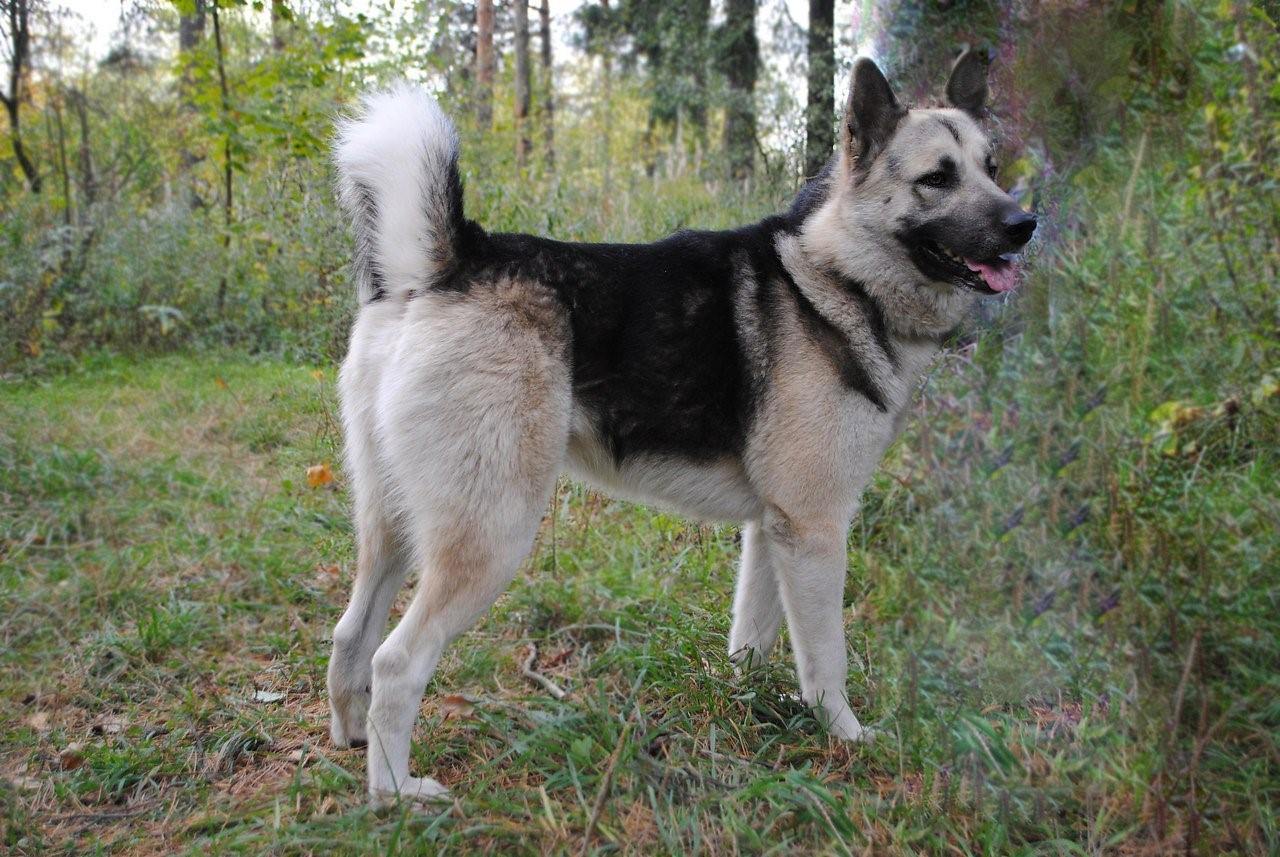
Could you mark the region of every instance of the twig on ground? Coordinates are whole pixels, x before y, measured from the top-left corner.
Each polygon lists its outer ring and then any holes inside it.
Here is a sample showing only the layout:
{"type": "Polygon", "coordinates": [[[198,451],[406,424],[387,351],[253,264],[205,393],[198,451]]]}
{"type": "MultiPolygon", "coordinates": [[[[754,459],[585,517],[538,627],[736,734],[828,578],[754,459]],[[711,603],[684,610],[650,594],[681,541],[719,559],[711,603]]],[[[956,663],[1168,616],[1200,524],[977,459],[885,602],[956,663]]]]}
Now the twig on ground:
{"type": "Polygon", "coordinates": [[[592,811],[582,842],[582,853],[586,853],[589,849],[591,839],[598,824],[599,819],[611,788],[615,769],[627,740],[631,731],[632,723],[628,720],[625,724],[613,751],[608,761],[604,775],[594,801],[592,811]]]}
{"type": "Polygon", "coordinates": [[[546,676],[538,672],[534,668],[538,653],[537,643],[530,643],[527,656],[522,665],[521,670],[522,675],[540,686],[554,698],[558,700],[565,698],[566,692],[546,676]]]}

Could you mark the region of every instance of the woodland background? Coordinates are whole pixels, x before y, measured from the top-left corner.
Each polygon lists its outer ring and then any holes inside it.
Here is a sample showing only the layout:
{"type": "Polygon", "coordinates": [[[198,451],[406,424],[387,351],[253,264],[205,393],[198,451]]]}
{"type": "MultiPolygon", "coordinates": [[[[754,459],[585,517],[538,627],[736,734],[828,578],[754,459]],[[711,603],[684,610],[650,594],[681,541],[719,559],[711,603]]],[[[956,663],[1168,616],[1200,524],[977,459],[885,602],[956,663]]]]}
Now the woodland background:
{"type": "Polygon", "coordinates": [[[197,0],[111,2],[110,32],[89,33],[102,5],[0,0],[0,91],[5,109],[0,177],[0,849],[10,853],[432,853],[438,850],[849,853],[1274,853],[1280,849],[1280,539],[1279,207],[1280,61],[1274,0],[808,0],[370,2],[197,0]],[[367,87],[405,75],[435,89],[460,126],[468,213],[488,227],[587,240],[651,240],[678,228],[734,226],[780,209],[829,153],[852,57],[873,54],[906,100],[932,99],[962,44],[990,47],[1003,182],[1042,216],[1026,285],[1007,302],[986,304],[925,380],[912,427],[891,452],[851,536],[847,599],[855,708],[886,737],[868,748],[831,744],[799,704],[785,651],[762,673],[739,681],[723,656],[738,530],[699,526],[562,483],[525,573],[482,624],[449,651],[428,694],[413,761],[454,788],[457,802],[436,815],[372,814],[362,800],[362,756],[328,746],[323,681],[329,633],[354,567],[332,386],[353,310],[346,232],[333,204],[327,146],[333,122],[367,87]],[[558,700],[529,671],[567,689],[558,700]]]}

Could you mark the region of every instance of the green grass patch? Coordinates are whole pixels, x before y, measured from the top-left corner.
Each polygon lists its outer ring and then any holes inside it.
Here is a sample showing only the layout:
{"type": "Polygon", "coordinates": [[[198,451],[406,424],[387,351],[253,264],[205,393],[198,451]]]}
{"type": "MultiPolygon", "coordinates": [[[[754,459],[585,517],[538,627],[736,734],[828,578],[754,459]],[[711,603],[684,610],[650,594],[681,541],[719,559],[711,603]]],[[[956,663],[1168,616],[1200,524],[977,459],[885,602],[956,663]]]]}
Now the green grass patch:
{"type": "MultiPolygon", "coordinates": [[[[1266,564],[1274,558],[1272,452],[1241,432],[1265,424],[1256,410],[1228,441],[1254,454],[1223,454],[1193,477],[1181,459],[1111,462],[1094,449],[1117,426],[1096,416],[1082,460],[1054,469],[1072,445],[1012,432],[1016,453],[999,468],[970,467],[968,491],[919,459],[979,441],[945,414],[895,448],[851,538],[848,619],[855,705],[884,734],[870,748],[833,744],[794,697],[794,676],[785,656],[739,679],[724,654],[737,536],[735,527],[700,527],[563,483],[524,573],[487,619],[448,652],[425,701],[412,761],[455,789],[457,805],[434,816],[375,815],[364,806],[362,755],[329,746],[323,677],[330,629],[344,603],[353,558],[340,469],[337,490],[305,488],[305,467],[337,460],[332,373],[240,359],[177,359],[110,364],[74,378],[7,389],[3,436],[3,650],[0,655],[5,844],[18,852],[162,850],[223,853],[466,850],[560,851],[579,848],[610,765],[614,767],[590,847],[681,853],[703,850],[859,852],[888,851],[1070,852],[1175,842],[1191,819],[1188,787],[1211,797],[1196,810],[1214,842],[1273,843],[1275,612],[1266,564]],[[535,642],[543,670],[571,693],[558,702],[521,678],[520,663],[535,642]],[[1111,463],[1140,471],[1103,498],[1078,496],[1111,463]],[[475,710],[458,717],[440,703],[444,693],[467,693],[475,710]],[[1028,487],[1067,481],[1064,497],[1028,501],[1028,487]]],[[[950,392],[927,396],[923,409],[937,409],[958,387],[935,375],[950,392]]],[[[1111,442],[1141,449],[1139,436],[1111,442]]]]}

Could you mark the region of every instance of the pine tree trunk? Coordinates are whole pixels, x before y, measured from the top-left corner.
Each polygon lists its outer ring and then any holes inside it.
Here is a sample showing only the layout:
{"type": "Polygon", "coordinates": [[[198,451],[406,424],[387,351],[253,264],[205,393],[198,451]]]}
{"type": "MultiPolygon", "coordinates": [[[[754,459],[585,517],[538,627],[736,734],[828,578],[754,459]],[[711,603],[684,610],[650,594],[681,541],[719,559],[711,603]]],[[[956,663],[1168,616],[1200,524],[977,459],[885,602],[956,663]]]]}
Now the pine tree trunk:
{"type": "Polygon", "coordinates": [[[731,177],[740,180],[747,179],[753,174],[756,137],[754,90],[759,64],[759,48],[755,30],[756,0],[726,0],[726,21],[725,66],[729,89],[724,136],[725,147],[731,177]]]}
{"type": "Polygon", "coordinates": [[[554,104],[555,88],[554,84],[551,31],[549,0],[541,0],[539,12],[540,22],[540,41],[543,84],[544,89],[542,111],[544,142],[544,159],[548,171],[554,170],[555,161],[554,138],[554,104]]]}
{"type": "MultiPolygon", "coordinates": [[[[229,89],[225,68],[225,56],[219,12],[219,0],[214,0],[211,4],[215,41],[217,66],[220,88],[222,118],[230,129],[230,106],[229,89]]],[[[233,216],[233,170],[231,152],[231,133],[229,129],[224,136],[223,160],[224,198],[224,231],[222,241],[224,251],[229,251],[233,216]]],[[[217,298],[217,308],[220,315],[224,311],[228,285],[227,275],[224,273],[220,280],[217,298]]]]}
{"type": "Polygon", "coordinates": [[[808,90],[806,112],[805,177],[813,177],[820,171],[831,155],[834,147],[834,74],[835,68],[834,45],[834,0],[809,0],[808,57],[808,90]]]}
{"type": "Polygon", "coordinates": [[[529,134],[529,116],[531,101],[528,10],[528,0],[515,0],[515,114],[517,138],[517,166],[521,171],[526,167],[532,146],[529,134]]]}
{"type": "MultiPolygon", "coordinates": [[[[603,203],[606,208],[612,205],[611,195],[612,191],[611,183],[612,164],[611,149],[612,111],[612,45],[608,45],[602,55],[603,73],[603,108],[604,118],[601,138],[603,178],[603,203]]],[[[610,0],[601,0],[601,5],[607,16],[610,11],[610,0]]]]}
{"type": "Polygon", "coordinates": [[[493,0],[478,0],[476,10],[477,35],[476,54],[476,64],[477,98],[476,107],[478,124],[483,131],[492,127],[492,106],[495,69],[494,40],[494,13],[493,0]]]}

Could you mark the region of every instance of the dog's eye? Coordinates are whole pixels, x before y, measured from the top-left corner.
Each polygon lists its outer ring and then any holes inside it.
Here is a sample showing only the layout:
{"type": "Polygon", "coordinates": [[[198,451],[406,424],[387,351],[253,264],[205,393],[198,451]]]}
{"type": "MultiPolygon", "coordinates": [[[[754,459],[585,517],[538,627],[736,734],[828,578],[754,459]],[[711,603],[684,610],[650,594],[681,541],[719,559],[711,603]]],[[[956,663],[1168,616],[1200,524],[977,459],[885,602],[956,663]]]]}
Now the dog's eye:
{"type": "Polygon", "coordinates": [[[994,180],[996,177],[999,169],[997,163],[992,159],[988,159],[986,163],[986,170],[989,177],[994,180]]]}
{"type": "Polygon", "coordinates": [[[945,188],[950,182],[950,176],[946,171],[938,170],[920,177],[917,182],[926,186],[934,188],[945,188]]]}

